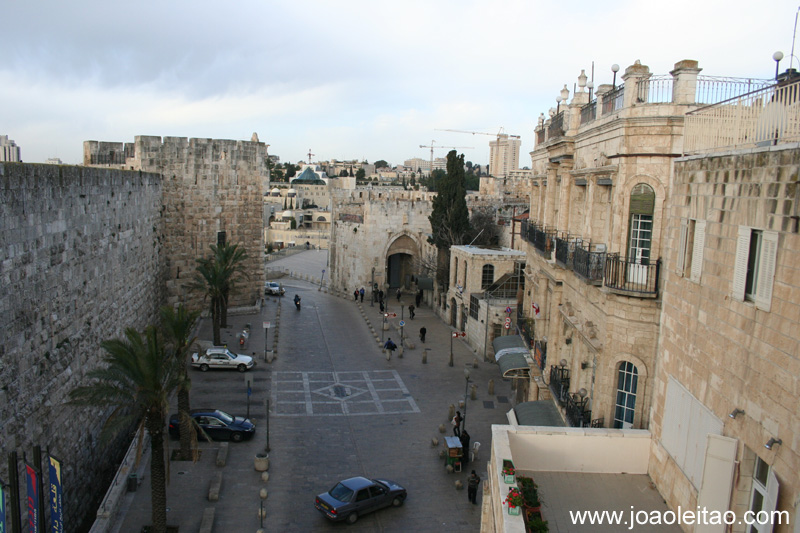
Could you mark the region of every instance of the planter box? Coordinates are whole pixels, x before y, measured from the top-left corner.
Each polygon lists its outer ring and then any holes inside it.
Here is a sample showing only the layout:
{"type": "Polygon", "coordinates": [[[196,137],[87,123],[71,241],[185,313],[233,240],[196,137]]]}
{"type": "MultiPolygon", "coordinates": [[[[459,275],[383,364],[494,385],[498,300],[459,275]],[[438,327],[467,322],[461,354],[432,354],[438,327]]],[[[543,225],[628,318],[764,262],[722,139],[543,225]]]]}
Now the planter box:
{"type": "Polygon", "coordinates": [[[508,509],[508,514],[511,515],[520,515],[521,511],[520,507],[515,507],[509,506],[508,509]]]}
{"type": "Polygon", "coordinates": [[[511,484],[515,483],[515,475],[505,475],[504,478],[504,482],[507,484],[511,484]]]}

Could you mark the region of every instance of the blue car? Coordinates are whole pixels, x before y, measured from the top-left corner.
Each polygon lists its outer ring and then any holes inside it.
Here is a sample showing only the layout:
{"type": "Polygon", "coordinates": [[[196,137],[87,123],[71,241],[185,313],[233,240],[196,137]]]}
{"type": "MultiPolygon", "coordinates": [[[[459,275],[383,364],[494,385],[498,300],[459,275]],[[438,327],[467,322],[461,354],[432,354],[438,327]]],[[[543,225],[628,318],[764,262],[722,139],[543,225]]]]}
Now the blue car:
{"type": "Polygon", "coordinates": [[[349,524],[355,523],[360,516],[388,506],[400,507],[407,497],[407,490],[395,482],[384,479],[369,479],[362,477],[353,477],[340,482],[327,492],[321,494],[316,497],[315,507],[329,519],[333,521],[345,521],[349,524]]]}
{"type": "MultiPolygon", "coordinates": [[[[203,431],[198,431],[198,438],[203,440],[207,437],[213,440],[227,440],[238,442],[252,438],[255,432],[255,424],[245,417],[235,417],[221,410],[209,409],[195,409],[189,412],[194,421],[195,431],[198,427],[203,431]]],[[[173,438],[180,438],[180,423],[179,414],[173,414],[170,418],[168,427],[169,433],[173,438]]]]}

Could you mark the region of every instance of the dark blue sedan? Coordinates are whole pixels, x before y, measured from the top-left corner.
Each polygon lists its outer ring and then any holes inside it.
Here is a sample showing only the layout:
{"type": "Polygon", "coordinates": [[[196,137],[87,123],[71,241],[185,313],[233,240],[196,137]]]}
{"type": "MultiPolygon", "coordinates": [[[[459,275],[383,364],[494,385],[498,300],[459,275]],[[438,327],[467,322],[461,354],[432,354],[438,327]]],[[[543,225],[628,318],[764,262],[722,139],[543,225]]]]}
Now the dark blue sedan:
{"type": "MultiPolygon", "coordinates": [[[[195,409],[190,412],[196,430],[199,426],[202,431],[198,431],[198,438],[203,439],[207,437],[213,440],[229,440],[238,442],[252,438],[255,431],[254,423],[243,417],[235,417],[221,410],[209,409],[195,409]]],[[[169,434],[174,438],[179,438],[180,432],[179,414],[175,414],[170,417],[169,424],[169,434]]]]}

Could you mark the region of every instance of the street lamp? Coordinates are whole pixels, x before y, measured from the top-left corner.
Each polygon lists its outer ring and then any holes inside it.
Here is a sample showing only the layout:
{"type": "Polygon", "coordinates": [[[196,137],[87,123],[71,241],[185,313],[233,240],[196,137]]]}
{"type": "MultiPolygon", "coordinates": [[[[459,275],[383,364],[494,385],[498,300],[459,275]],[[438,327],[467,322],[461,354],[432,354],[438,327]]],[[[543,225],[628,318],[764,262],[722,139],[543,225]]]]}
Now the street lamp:
{"type": "Polygon", "coordinates": [[[561,96],[556,97],[557,105],[556,113],[557,115],[560,109],[560,104],[562,100],[561,96]]]}
{"type": "Polygon", "coordinates": [[[775,79],[778,80],[779,72],[779,64],[782,59],[783,59],[784,55],[781,51],[777,51],[772,55],[773,59],[776,63],[775,79]]]}
{"type": "Polygon", "coordinates": [[[464,411],[462,423],[462,433],[466,428],[467,403],[467,398],[469,385],[470,381],[470,372],[466,367],[464,370],[465,384],[464,407],[464,411]]]}
{"type": "Polygon", "coordinates": [[[614,64],[610,67],[613,73],[613,78],[612,85],[614,91],[616,89],[615,85],[616,75],[620,68],[618,64],[614,64]]]}

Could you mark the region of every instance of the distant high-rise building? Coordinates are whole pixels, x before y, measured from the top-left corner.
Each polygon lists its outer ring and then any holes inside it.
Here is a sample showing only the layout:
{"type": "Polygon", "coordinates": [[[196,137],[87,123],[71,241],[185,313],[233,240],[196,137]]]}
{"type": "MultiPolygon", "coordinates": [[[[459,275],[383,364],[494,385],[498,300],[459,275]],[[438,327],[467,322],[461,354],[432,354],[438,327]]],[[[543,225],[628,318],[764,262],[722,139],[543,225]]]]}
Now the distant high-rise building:
{"type": "Polygon", "coordinates": [[[0,135],[0,161],[5,162],[20,162],[21,160],[20,149],[13,140],[9,140],[8,135],[0,135]]]}
{"type": "Polygon", "coordinates": [[[518,137],[505,134],[499,134],[497,140],[490,142],[490,157],[489,172],[492,176],[501,178],[505,177],[511,172],[519,169],[519,156],[521,141],[518,137]]]}
{"type": "Polygon", "coordinates": [[[47,164],[61,165],[63,163],[61,159],[56,157],[52,157],[54,158],[49,158],[44,162],[47,164]]]}

